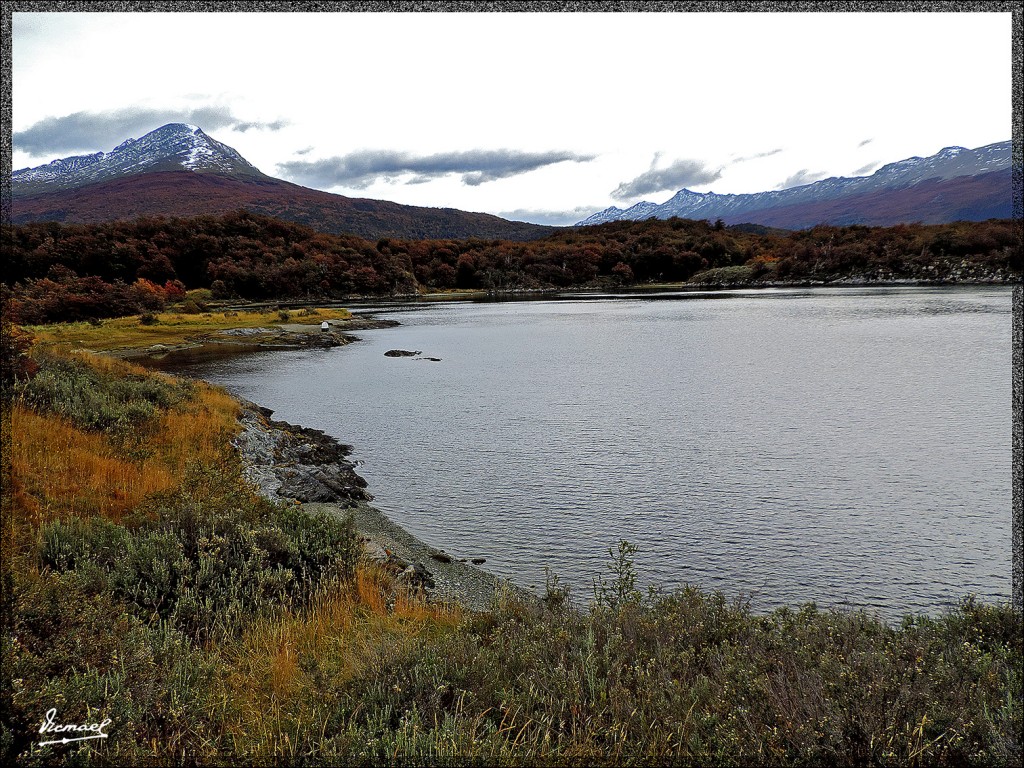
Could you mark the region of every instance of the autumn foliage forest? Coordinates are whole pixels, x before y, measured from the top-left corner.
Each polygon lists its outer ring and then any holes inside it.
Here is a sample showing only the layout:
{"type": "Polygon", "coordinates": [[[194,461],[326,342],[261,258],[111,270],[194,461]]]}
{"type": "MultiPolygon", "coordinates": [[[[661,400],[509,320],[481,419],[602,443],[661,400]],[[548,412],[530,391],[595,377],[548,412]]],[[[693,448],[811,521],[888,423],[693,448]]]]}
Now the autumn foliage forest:
{"type": "Polygon", "coordinates": [[[611,288],[634,285],[687,282],[734,285],[786,282],[881,281],[893,279],[1006,281],[1020,276],[1022,265],[1019,224],[1010,220],[888,227],[820,226],[801,232],[677,219],[610,223],[592,227],[568,228],[534,241],[366,239],[318,232],[301,225],[240,211],[221,216],[185,218],[154,217],[97,224],[33,223],[3,227],[4,282],[15,318],[25,324],[105,318],[156,311],[196,288],[210,289],[213,298],[253,300],[343,299],[361,295],[398,295],[450,289],[505,291],[538,289],[611,288]]]}

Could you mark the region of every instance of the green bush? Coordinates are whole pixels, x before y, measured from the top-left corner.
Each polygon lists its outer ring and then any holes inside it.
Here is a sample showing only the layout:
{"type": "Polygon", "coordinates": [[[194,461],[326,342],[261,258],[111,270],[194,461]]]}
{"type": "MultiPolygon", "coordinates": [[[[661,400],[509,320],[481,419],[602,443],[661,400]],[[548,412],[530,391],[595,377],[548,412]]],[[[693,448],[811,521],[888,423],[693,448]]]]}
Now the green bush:
{"type": "Polygon", "coordinates": [[[630,547],[612,553],[613,582],[604,584],[590,610],[553,610],[528,604],[510,605],[468,621],[458,633],[388,649],[372,669],[352,682],[335,707],[350,714],[336,736],[320,748],[373,762],[398,754],[413,762],[445,759],[520,764],[829,764],[1003,765],[1020,763],[1022,617],[1007,605],[981,605],[969,600],[945,617],[913,620],[894,628],[866,614],[819,610],[813,605],[757,616],[746,603],[690,587],[666,594],[636,592],[631,578],[630,547]]]}
{"type": "Polygon", "coordinates": [[[93,591],[76,573],[32,575],[16,571],[9,652],[4,668],[12,687],[0,721],[0,760],[9,765],[142,764],[153,760],[152,743],[166,746],[170,737],[176,750],[198,755],[208,748],[212,732],[208,714],[212,707],[210,682],[218,672],[214,659],[195,647],[167,625],[147,626],[107,593],[93,591]],[[101,745],[89,741],[79,745],[38,747],[40,725],[47,710],[56,706],[60,723],[92,723],[110,717],[109,738],[101,745]]]}
{"type": "Polygon", "coordinates": [[[216,468],[190,467],[180,490],[155,497],[125,528],[101,519],[57,521],[43,528],[40,564],[56,572],[73,572],[128,605],[141,620],[164,620],[190,637],[202,638],[238,632],[248,619],[277,608],[301,606],[324,580],[351,576],[359,552],[352,520],[274,505],[251,494],[237,470],[228,465],[216,468]]]}
{"type": "Polygon", "coordinates": [[[189,297],[176,307],[176,311],[186,314],[201,314],[207,311],[207,306],[203,303],[198,301],[191,297],[189,297]]]}
{"type": "Polygon", "coordinates": [[[26,403],[37,410],[59,414],[81,428],[111,432],[126,431],[138,426],[153,416],[157,408],[167,408],[191,396],[195,386],[185,380],[173,380],[161,377],[140,375],[115,375],[102,372],[79,360],[61,359],[40,355],[38,372],[24,387],[23,396],[26,403]]]}
{"type": "Polygon", "coordinates": [[[186,293],[186,300],[191,300],[202,306],[203,306],[214,298],[214,293],[210,289],[202,288],[198,288],[196,289],[188,290],[186,293]]]}

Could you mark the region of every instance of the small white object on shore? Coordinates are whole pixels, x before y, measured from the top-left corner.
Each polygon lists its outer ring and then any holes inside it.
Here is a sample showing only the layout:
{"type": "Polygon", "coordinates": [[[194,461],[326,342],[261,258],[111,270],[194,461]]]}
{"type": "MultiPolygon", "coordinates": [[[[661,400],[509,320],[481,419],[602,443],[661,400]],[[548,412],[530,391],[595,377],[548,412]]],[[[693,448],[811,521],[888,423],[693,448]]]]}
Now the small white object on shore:
{"type": "Polygon", "coordinates": [[[323,331],[329,331],[330,327],[329,323],[327,321],[323,321],[320,327],[322,332],[323,331]]]}

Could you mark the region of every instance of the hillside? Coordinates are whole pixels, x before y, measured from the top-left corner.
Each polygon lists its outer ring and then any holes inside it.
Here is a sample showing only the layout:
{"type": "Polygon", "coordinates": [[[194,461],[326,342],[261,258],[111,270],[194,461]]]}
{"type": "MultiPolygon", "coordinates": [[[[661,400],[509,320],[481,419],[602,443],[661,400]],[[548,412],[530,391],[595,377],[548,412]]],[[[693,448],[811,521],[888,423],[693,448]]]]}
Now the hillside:
{"type": "Polygon", "coordinates": [[[385,237],[420,239],[477,237],[490,239],[527,240],[543,236],[554,229],[529,223],[508,221],[488,214],[467,212],[454,209],[414,207],[381,200],[351,198],[311,189],[269,177],[244,179],[179,170],[154,172],[124,177],[72,189],[15,197],[12,202],[12,224],[42,221],[69,223],[96,223],[148,216],[194,216],[244,210],[306,225],[323,232],[356,235],[370,239],[385,237]]]}
{"type": "Polygon", "coordinates": [[[840,226],[857,224],[875,226],[892,226],[904,223],[938,224],[956,221],[982,221],[993,218],[1012,218],[1012,171],[1007,168],[983,174],[946,179],[929,179],[906,188],[876,191],[837,199],[767,208],[752,215],[744,214],[723,218],[728,224],[751,221],[768,226],[790,229],[805,229],[824,223],[840,226]]]}
{"type": "Polygon", "coordinates": [[[267,176],[243,158],[236,150],[209,137],[197,126],[173,122],[136,139],[127,139],[110,151],[59,159],[42,166],[15,171],[11,178],[13,223],[52,221],[68,223],[93,223],[131,219],[141,216],[192,216],[244,210],[306,225],[323,232],[353,234],[367,238],[396,237],[415,239],[475,237],[526,240],[546,235],[553,228],[502,219],[496,216],[453,209],[409,206],[386,201],[345,197],[304,187],[267,176]]]}

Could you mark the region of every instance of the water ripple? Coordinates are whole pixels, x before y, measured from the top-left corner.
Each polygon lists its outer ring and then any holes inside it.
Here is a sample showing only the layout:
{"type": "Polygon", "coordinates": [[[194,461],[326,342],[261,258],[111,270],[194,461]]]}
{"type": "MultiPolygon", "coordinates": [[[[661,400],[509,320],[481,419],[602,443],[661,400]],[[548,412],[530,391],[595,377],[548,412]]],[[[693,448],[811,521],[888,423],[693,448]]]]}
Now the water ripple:
{"type": "Polygon", "coordinates": [[[486,556],[489,568],[522,584],[543,587],[547,566],[586,596],[595,577],[607,575],[608,549],[623,537],[641,546],[636,565],[643,582],[669,588],[687,583],[753,596],[755,609],[807,602],[864,607],[890,619],[909,611],[939,612],[970,591],[992,601],[1010,598],[1010,291],[1005,289],[865,289],[719,294],[714,301],[693,297],[440,305],[401,312],[399,329],[363,332],[364,342],[335,350],[277,353],[246,362],[206,363],[193,371],[277,411],[277,417],[328,431],[354,446],[378,505],[415,533],[459,556],[486,556]],[[396,345],[443,359],[430,367],[382,356],[396,345]]]}

